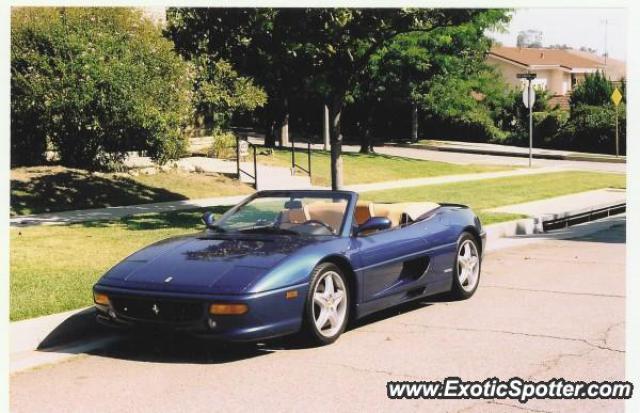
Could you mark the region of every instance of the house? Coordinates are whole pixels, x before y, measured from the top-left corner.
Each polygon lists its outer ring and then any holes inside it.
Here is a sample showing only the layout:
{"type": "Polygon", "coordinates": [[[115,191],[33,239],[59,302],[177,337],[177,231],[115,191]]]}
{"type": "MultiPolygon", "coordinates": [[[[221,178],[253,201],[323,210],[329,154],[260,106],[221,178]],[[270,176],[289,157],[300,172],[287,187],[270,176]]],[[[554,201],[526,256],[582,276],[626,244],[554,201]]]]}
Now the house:
{"type": "Polygon", "coordinates": [[[537,78],[532,81],[534,87],[549,91],[551,96],[550,104],[568,108],[568,98],[575,85],[584,79],[586,74],[602,70],[612,81],[619,81],[625,74],[626,68],[623,62],[607,58],[606,64],[603,58],[589,53],[568,49],[528,48],[493,46],[487,56],[487,62],[498,68],[507,82],[517,88],[523,88],[527,80],[517,78],[517,73],[532,72],[537,74],[537,78]]]}

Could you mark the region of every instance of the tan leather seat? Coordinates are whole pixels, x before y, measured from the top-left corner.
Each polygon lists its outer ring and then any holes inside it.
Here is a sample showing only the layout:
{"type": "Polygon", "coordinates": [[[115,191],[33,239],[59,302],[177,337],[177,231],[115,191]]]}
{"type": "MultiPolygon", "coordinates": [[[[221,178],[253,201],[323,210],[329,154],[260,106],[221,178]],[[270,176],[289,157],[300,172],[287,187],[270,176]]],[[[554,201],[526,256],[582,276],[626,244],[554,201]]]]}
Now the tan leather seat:
{"type": "Polygon", "coordinates": [[[305,222],[310,219],[309,214],[305,207],[301,208],[295,209],[286,209],[281,211],[281,215],[280,220],[283,223],[300,224],[305,222]]]}
{"type": "Polygon", "coordinates": [[[355,218],[357,225],[361,225],[373,216],[374,216],[373,209],[373,203],[369,202],[362,201],[358,201],[355,211],[355,218]]]}
{"type": "Polygon", "coordinates": [[[321,202],[316,202],[306,205],[305,207],[311,220],[317,220],[331,226],[335,232],[339,231],[343,220],[346,208],[346,202],[321,202]]]}
{"type": "Polygon", "coordinates": [[[400,223],[401,218],[403,213],[403,204],[373,204],[373,216],[379,217],[383,217],[388,218],[391,222],[391,227],[397,227],[400,223]]]}
{"type": "Polygon", "coordinates": [[[415,220],[421,216],[439,207],[439,204],[430,202],[405,202],[407,203],[384,204],[380,203],[376,203],[372,205],[373,212],[372,215],[378,217],[387,217],[391,222],[391,227],[395,227],[401,224],[403,214],[407,216],[410,220],[415,220]]]}

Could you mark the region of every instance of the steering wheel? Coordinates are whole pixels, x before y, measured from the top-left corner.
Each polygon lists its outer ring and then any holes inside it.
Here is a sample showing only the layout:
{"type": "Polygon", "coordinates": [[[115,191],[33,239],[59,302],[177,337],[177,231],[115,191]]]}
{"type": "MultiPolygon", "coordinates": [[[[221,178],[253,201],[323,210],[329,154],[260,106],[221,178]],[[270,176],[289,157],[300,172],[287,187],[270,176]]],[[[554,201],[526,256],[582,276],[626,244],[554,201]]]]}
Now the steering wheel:
{"type": "Polygon", "coordinates": [[[314,220],[308,220],[303,223],[303,225],[314,225],[321,226],[325,228],[331,232],[333,234],[335,234],[335,232],[333,228],[329,225],[321,221],[313,219],[314,220]]]}

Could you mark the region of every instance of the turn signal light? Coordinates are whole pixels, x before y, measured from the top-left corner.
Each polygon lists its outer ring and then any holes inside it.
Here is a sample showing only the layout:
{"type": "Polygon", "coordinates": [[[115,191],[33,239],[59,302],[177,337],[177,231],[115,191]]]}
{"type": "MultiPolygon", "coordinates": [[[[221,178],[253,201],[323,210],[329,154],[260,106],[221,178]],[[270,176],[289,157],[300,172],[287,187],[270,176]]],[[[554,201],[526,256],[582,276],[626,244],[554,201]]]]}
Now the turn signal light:
{"type": "Polygon", "coordinates": [[[218,303],[216,304],[211,304],[209,308],[209,313],[213,315],[240,315],[244,314],[248,312],[248,306],[244,304],[222,304],[218,303]]]}
{"type": "Polygon", "coordinates": [[[94,293],[94,302],[97,304],[108,306],[110,303],[109,297],[105,294],[101,293],[94,293]]]}
{"type": "Polygon", "coordinates": [[[298,297],[298,291],[296,290],[291,290],[286,292],[286,299],[294,299],[298,297]]]}

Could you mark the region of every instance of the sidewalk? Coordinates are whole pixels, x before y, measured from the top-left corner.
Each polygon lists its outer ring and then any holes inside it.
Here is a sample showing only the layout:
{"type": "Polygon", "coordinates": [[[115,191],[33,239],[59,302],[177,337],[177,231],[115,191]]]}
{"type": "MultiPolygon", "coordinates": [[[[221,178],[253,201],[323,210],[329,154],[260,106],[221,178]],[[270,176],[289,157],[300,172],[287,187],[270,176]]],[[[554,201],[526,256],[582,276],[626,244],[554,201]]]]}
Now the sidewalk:
{"type": "Polygon", "coordinates": [[[64,211],[16,217],[10,219],[10,226],[24,226],[46,224],[68,224],[86,221],[119,219],[128,216],[139,214],[165,212],[193,209],[211,206],[231,206],[237,204],[249,195],[242,195],[240,196],[216,197],[210,198],[165,202],[123,206],[78,210],[64,211]]]}
{"type": "MultiPolygon", "coordinates": [[[[119,219],[123,217],[137,214],[166,212],[184,210],[214,206],[229,206],[237,204],[247,195],[237,196],[219,197],[145,204],[58,212],[16,217],[10,219],[10,226],[24,226],[46,224],[66,224],[86,221],[119,219]]],[[[441,176],[364,184],[346,186],[345,189],[357,192],[365,192],[398,188],[472,181],[487,179],[537,174],[564,171],[564,168],[549,167],[545,168],[519,169],[513,170],[483,173],[441,176]]],[[[277,189],[285,188],[285,184],[274,179],[280,176],[268,176],[272,183],[278,183],[277,189]]],[[[311,189],[330,189],[326,187],[311,187],[311,189]]]]}

